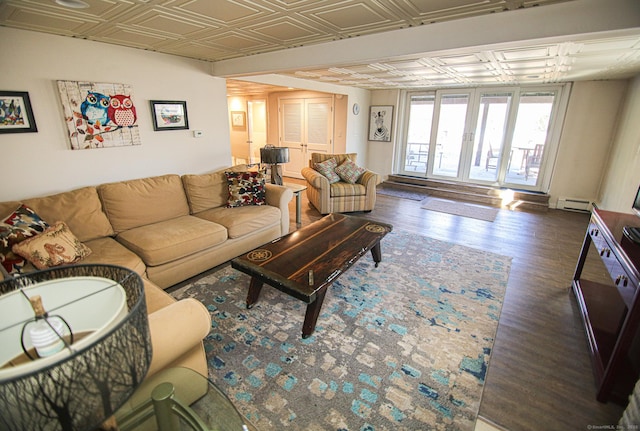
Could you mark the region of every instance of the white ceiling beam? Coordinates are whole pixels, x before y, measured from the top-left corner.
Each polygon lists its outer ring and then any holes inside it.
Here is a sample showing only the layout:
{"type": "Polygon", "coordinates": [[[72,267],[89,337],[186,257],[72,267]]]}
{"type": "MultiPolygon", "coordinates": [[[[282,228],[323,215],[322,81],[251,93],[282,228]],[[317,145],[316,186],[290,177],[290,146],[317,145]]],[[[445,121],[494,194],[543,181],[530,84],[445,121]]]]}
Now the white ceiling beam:
{"type": "Polygon", "coordinates": [[[561,41],[592,37],[596,33],[625,35],[640,32],[640,0],[575,0],[541,7],[534,7],[455,20],[341,40],[220,61],[212,63],[212,74],[221,77],[233,77],[323,67],[373,62],[395,58],[423,56],[454,50],[462,50],[486,46],[507,45],[529,41],[561,41]]]}

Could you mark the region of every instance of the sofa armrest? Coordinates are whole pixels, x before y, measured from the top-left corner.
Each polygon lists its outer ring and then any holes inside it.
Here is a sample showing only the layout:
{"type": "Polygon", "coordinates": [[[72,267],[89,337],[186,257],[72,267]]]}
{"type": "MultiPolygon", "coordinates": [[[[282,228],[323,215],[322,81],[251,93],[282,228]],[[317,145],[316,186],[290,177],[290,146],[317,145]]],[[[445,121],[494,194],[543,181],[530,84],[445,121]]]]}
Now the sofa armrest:
{"type": "Polygon", "coordinates": [[[202,303],[192,298],[188,298],[176,302],[149,314],[149,326],[153,351],[151,364],[147,375],[149,376],[164,368],[198,344],[208,335],[211,327],[211,319],[208,311],[202,303]]]}
{"type": "Polygon", "coordinates": [[[322,190],[329,190],[330,185],[328,179],[317,171],[310,167],[302,168],[301,173],[311,187],[322,190]]]}
{"type": "Polygon", "coordinates": [[[378,174],[374,172],[368,170],[359,178],[358,183],[364,185],[365,189],[365,199],[367,203],[366,206],[367,210],[371,210],[374,208],[377,196],[376,193],[377,192],[378,174]]]}
{"type": "Polygon", "coordinates": [[[293,191],[287,187],[270,183],[266,183],[265,186],[266,190],[266,194],[265,198],[268,205],[279,208],[281,212],[281,235],[284,236],[289,232],[289,226],[290,222],[289,217],[289,203],[293,198],[293,191]]]}
{"type": "Polygon", "coordinates": [[[360,177],[357,182],[363,185],[367,188],[370,186],[376,187],[378,180],[378,174],[374,172],[367,170],[360,177]]]}

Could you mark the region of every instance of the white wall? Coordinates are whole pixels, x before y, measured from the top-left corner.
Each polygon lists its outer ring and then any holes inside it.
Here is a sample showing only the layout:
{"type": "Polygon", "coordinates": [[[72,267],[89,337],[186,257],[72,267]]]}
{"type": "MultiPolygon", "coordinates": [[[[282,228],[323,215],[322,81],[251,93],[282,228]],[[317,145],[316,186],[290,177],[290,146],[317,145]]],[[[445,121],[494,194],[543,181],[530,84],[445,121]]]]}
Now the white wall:
{"type": "Polygon", "coordinates": [[[0,201],[39,196],[112,181],[171,173],[199,173],[230,165],[231,156],[225,80],[211,76],[209,63],[133,49],[70,38],[0,27],[0,38],[4,43],[0,90],[28,91],[38,129],[36,133],[0,134],[0,201]],[[142,145],[89,150],[70,150],[56,80],[126,83],[132,85],[142,145]],[[149,100],[183,100],[187,102],[190,130],[153,132],[149,100]],[[203,138],[193,138],[192,130],[203,130],[203,138]]]}
{"type": "Polygon", "coordinates": [[[555,207],[558,198],[565,197],[596,201],[606,169],[627,88],[628,80],[614,80],[612,81],[593,81],[575,82],[572,87],[549,191],[551,207],[555,207]]]}
{"type": "Polygon", "coordinates": [[[600,192],[599,203],[600,208],[613,211],[630,213],[633,201],[640,182],[640,128],[639,124],[640,114],[640,75],[630,82],[623,108],[619,117],[617,132],[611,150],[608,166],[600,192]]]}
{"type": "Polygon", "coordinates": [[[369,124],[371,120],[369,106],[362,107],[362,112],[368,120],[365,135],[368,147],[368,168],[379,174],[379,181],[381,182],[387,179],[389,175],[394,172],[395,156],[395,152],[396,146],[402,138],[399,128],[400,124],[398,120],[401,109],[400,102],[400,90],[377,90],[372,92],[371,101],[372,106],[388,105],[393,106],[393,113],[391,129],[391,142],[368,141],[369,124]]]}

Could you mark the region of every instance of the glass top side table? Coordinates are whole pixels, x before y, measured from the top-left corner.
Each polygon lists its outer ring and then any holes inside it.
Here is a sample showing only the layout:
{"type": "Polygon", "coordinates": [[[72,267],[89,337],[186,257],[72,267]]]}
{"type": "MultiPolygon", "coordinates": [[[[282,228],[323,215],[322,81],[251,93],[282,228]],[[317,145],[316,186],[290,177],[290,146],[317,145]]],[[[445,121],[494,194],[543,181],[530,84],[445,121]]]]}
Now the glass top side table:
{"type": "Polygon", "coordinates": [[[242,417],[228,397],[212,382],[200,374],[190,369],[178,367],[160,371],[144,382],[125,405],[115,415],[119,430],[124,431],[167,431],[190,430],[255,431],[256,429],[248,420],[242,417]]]}
{"type": "Polygon", "coordinates": [[[292,190],[294,195],[296,196],[296,226],[299,227],[301,226],[301,193],[308,188],[307,187],[306,184],[284,183],[283,185],[288,188],[292,190]]]}

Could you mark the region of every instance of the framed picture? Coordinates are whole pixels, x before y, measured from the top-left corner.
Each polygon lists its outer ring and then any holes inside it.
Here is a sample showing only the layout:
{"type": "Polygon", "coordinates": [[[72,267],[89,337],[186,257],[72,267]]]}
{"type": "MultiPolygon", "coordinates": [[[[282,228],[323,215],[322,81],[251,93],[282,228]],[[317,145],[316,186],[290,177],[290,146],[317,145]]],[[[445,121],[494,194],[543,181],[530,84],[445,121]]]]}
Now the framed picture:
{"type": "Polygon", "coordinates": [[[393,106],[370,106],[369,129],[369,141],[374,141],[391,142],[391,135],[393,115],[393,106]]]}
{"type": "Polygon", "coordinates": [[[70,81],[58,80],[57,83],[71,149],[75,150],[96,149],[116,147],[141,145],[137,121],[137,109],[131,85],[123,83],[111,83],[87,81],[70,81]]]}
{"type": "Polygon", "coordinates": [[[150,101],[152,114],[154,131],[189,129],[186,101],[155,101],[150,101]]]}
{"type": "Polygon", "coordinates": [[[246,124],[245,113],[244,111],[231,111],[231,121],[232,127],[237,128],[244,128],[246,124]]]}
{"type": "Polygon", "coordinates": [[[28,94],[27,92],[4,91],[0,91],[0,133],[10,133],[37,132],[37,129],[28,94]]]}

